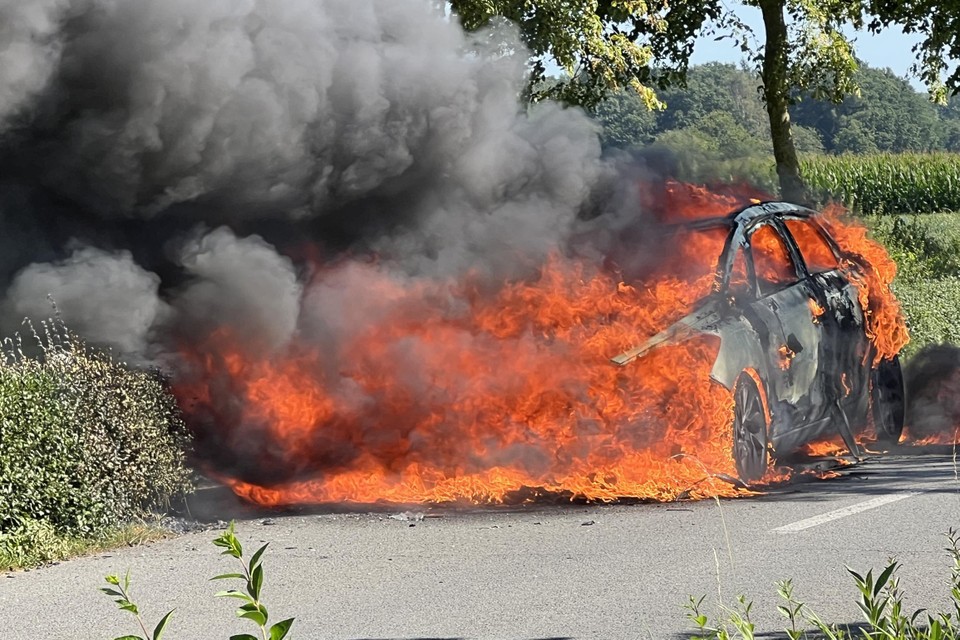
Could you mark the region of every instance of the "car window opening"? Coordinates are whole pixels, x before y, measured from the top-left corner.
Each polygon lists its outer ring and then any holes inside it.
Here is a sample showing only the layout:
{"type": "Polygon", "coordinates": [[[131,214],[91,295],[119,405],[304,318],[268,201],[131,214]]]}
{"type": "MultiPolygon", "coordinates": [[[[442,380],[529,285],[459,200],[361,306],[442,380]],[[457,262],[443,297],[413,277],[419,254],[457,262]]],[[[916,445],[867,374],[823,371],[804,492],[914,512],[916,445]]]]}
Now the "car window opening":
{"type": "Polygon", "coordinates": [[[769,295],[799,281],[794,263],[783,239],[774,227],[770,225],[762,225],[752,235],[750,241],[751,253],[753,260],[755,273],[759,290],[761,296],[769,295]]]}
{"type": "Polygon", "coordinates": [[[809,273],[814,274],[835,270],[839,268],[839,261],[818,227],[808,220],[800,219],[785,219],[785,224],[790,234],[795,241],[805,262],[809,273]]]}

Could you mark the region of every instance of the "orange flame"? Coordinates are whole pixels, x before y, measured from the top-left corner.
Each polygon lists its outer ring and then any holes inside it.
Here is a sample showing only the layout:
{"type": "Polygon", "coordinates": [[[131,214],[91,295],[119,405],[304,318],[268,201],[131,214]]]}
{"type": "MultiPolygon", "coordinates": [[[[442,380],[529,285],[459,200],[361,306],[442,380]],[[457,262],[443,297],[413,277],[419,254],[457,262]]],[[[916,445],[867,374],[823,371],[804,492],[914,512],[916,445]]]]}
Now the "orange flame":
{"type": "MultiPolygon", "coordinates": [[[[342,321],[351,328],[336,341],[324,343],[299,334],[284,348],[269,350],[223,327],[183,351],[186,368],[175,389],[211,472],[245,498],[263,505],[385,501],[399,503],[460,501],[486,503],[522,500],[545,494],[604,501],[628,498],[663,500],[749,494],[729,479],[736,474],[731,452],[732,394],[709,380],[719,341],[706,335],[657,349],[624,369],[609,364],[610,356],[642,342],[689,311],[711,288],[725,233],[690,232],[673,237],[671,252],[644,281],[626,280],[604,260],[568,257],[557,251],[532,277],[492,286],[471,276],[457,282],[402,278],[375,264],[346,263],[317,268],[312,284],[349,281],[362,314],[342,321]]],[[[670,181],[663,189],[647,193],[647,205],[673,220],[722,214],[745,205],[756,193],[733,190],[717,193],[670,181]]],[[[875,339],[889,349],[903,340],[885,335],[887,315],[870,295],[875,339]]],[[[834,229],[850,247],[857,237],[836,220],[834,229]]],[[[771,470],[767,480],[783,479],[771,470]]]]}
{"type": "Polygon", "coordinates": [[[853,259],[845,265],[858,290],[858,296],[864,312],[867,335],[875,347],[874,364],[897,355],[909,341],[909,335],[899,303],[893,295],[890,288],[897,271],[896,264],[881,244],[867,237],[866,227],[850,219],[840,205],[829,205],[823,212],[824,223],[842,250],[853,259]]]}
{"type": "Polygon", "coordinates": [[[808,307],[810,308],[811,314],[814,324],[819,324],[821,318],[825,312],[825,310],[814,298],[808,298],[808,307]]]}
{"type": "Polygon", "coordinates": [[[779,365],[781,369],[785,371],[789,369],[796,354],[788,345],[781,345],[778,349],[778,353],[780,357],[779,365]]]}

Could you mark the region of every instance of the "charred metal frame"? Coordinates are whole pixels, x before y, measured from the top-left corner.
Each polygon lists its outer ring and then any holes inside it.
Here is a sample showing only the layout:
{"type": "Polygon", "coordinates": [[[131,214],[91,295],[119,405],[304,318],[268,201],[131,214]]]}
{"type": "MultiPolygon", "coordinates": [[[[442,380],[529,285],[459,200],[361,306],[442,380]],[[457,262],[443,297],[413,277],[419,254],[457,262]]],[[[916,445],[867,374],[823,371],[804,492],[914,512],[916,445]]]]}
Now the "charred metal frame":
{"type": "Polygon", "coordinates": [[[769,202],[752,205],[723,217],[709,218],[681,226],[692,229],[729,228],[729,232],[716,270],[716,286],[691,312],[640,345],[611,359],[622,367],[663,344],[674,344],[700,334],[720,337],[720,345],[710,378],[733,392],[744,375],[750,375],[761,385],[769,413],[768,441],[775,451],[788,452],[829,431],[842,435],[853,452],[857,451],[852,432],[865,424],[869,404],[872,346],[866,335],[858,291],[851,279],[860,268],[851,256],[845,255],[817,218],[817,211],[789,203],[769,202]],[[762,227],[771,226],[789,253],[797,280],[770,293],[761,291],[751,251],[751,236],[762,227]],[[793,219],[807,221],[831,250],[839,267],[828,271],[812,273],[785,221],[793,219]],[[743,252],[751,293],[738,295],[730,289],[731,273],[739,252],[743,252]]]}

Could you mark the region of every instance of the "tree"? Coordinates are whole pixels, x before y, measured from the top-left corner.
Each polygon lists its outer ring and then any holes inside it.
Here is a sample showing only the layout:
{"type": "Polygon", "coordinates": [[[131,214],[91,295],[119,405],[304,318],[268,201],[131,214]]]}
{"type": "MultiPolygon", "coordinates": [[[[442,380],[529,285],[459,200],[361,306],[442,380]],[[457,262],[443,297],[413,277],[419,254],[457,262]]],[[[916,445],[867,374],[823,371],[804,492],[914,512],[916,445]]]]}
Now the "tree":
{"type": "Polygon", "coordinates": [[[450,0],[465,29],[476,30],[498,15],[517,23],[522,37],[533,54],[531,100],[553,97],[592,108],[608,91],[628,87],[636,91],[648,108],[660,106],[653,89],[684,83],[696,39],[705,32],[725,33],[740,40],[759,73],[782,194],[787,199],[805,200],[788,107],[801,90],[838,100],[855,89],[851,79],[856,67],[852,46],[839,30],[843,24],[863,25],[863,0],[743,0],[744,5],[760,8],[765,31],[763,48],[751,43],[752,32],[722,0],[542,0],[450,0]],[[550,57],[569,71],[569,79],[537,91],[550,57]],[[651,61],[656,63],[657,73],[651,74],[651,61]]]}
{"type": "Polygon", "coordinates": [[[912,69],[927,85],[935,102],[944,103],[948,94],[956,94],[960,89],[960,67],[954,67],[951,72],[946,61],[960,59],[960,3],[956,0],[869,0],[869,11],[873,18],[870,24],[871,30],[876,31],[894,24],[898,25],[905,33],[922,35],[924,39],[913,48],[919,58],[912,69]]]}
{"type": "Polygon", "coordinates": [[[679,128],[691,125],[713,111],[729,112],[739,124],[756,136],[770,138],[766,111],[757,90],[757,83],[753,73],[739,68],[735,65],[712,62],[689,68],[687,72],[683,88],[667,87],[658,93],[667,106],[659,118],[660,129],[665,130],[679,128]]]}
{"type": "Polygon", "coordinates": [[[863,66],[854,78],[860,89],[859,94],[850,95],[838,104],[804,99],[791,109],[795,123],[813,127],[821,132],[827,150],[839,153],[847,151],[858,152],[873,150],[896,152],[913,151],[928,151],[943,148],[945,128],[937,107],[917,91],[905,80],[888,71],[863,66]]]}
{"type": "Polygon", "coordinates": [[[651,143],[657,130],[658,112],[648,108],[633,90],[619,90],[608,96],[594,108],[593,115],[602,126],[601,133],[601,143],[603,147],[614,147],[624,149],[636,148],[651,143]]]}
{"type": "Polygon", "coordinates": [[[742,5],[760,9],[764,28],[762,45],[755,39],[751,29],[721,0],[706,0],[701,2],[676,2],[665,15],[664,29],[648,32],[655,58],[672,69],[666,78],[684,79],[696,36],[706,31],[736,39],[759,75],[782,196],[786,199],[804,201],[806,197],[791,127],[789,107],[803,94],[838,101],[857,90],[852,77],[857,68],[852,45],[840,30],[843,25],[863,26],[864,0],[743,0],[742,5]]]}
{"type": "Polygon", "coordinates": [[[527,0],[451,0],[449,4],[467,31],[475,31],[486,26],[496,17],[508,19],[517,25],[523,41],[533,54],[528,98],[533,102],[548,98],[556,98],[571,104],[593,107],[608,93],[625,88],[633,89],[649,110],[662,106],[649,82],[652,54],[650,46],[639,42],[637,24],[655,31],[663,28],[662,14],[669,0],[546,0],[535,2],[527,0]],[[552,60],[567,71],[568,78],[555,82],[545,82],[547,65],[552,60]]]}

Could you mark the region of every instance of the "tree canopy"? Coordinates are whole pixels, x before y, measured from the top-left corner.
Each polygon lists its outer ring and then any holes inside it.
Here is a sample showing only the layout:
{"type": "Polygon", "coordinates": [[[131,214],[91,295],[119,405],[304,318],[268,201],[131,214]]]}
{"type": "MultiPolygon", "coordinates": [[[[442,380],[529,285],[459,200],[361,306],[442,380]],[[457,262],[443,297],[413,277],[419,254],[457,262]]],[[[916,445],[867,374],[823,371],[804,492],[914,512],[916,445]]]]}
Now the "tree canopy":
{"type": "Polygon", "coordinates": [[[487,26],[494,17],[502,17],[516,24],[523,40],[534,56],[531,64],[530,99],[536,101],[546,98],[556,98],[571,104],[593,106],[609,92],[624,88],[632,89],[649,109],[661,105],[649,83],[650,69],[653,55],[651,46],[640,37],[647,31],[658,32],[666,27],[662,17],[668,5],[668,0],[545,0],[534,2],[527,0],[450,0],[450,6],[468,32],[487,26]],[[545,84],[547,65],[552,61],[567,71],[567,78],[545,84]]]}
{"type": "MultiPolygon", "coordinates": [[[[852,79],[861,89],[859,93],[848,95],[838,103],[802,97],[789,106],[792,129],[798,151],[835,153],[883,151],[898,152],[942,150],[960,152],[960,96],[951,98],[945,105],[937,106],[905,80],[888,69],[878,69],[863,65],[852,79]]],[[[752,71],[733,65],[714,62],[690,67],[685,88],[672,87],[658,92],[667,107],[661,111],[649,112],[630,91],[616,92],[597,105],[593,113],[602,127],[602,141],[607,148],[636,149],[664,139],[664,134],[680,131],[705,135],[720,131],[710,124],[718,112],[726,113],[738,133],[723,133],[734,140],[747,133],[756,144],[749,150],[739,144],[718,145],[721,139],[707,145],[718,146],[720,160],[742,157],[745,150],[753,154],[771,154],[769,125],[762,100],[756,91],[757,79],[752,71]]],[[[672,133],[666,139],[680,140],[679,134],[672,133]]]]}
{"type": "MultiPolygon", "coordinates": [[[[662,107],[655,86],[669,100],[668,86],[688,86],[689,61],[697,39],[706,35],[735,39],[760,80],[760,94],[783,197],[802,201],[804,197],[790,108],[802,97],[843,105],[836,108],[821,105],[798,111],[809,127],[801,132],[804,147],[825,145],[832,150],[904,149],[916,146],[926,112],[904,87],[875,75],[859,75],[853,44],[843,33],[844,26],[879,30],[896,23],[908,32],[922,33],[926,39],[918,47],[918,72],[942,99],[945,89],[960,90],[960,68],[950,70],[944,59],[960,56],[960,0],[743,0],[733,6],[722,0],[451,0],[450,5],[468,30],[478,29],[497,16],[513,21],[533,54],[530,99],[534,101],[550,97],[596,109],[601,117],[608,116],[605,143],[630,144],[651,139],[654,119],[640,115],[630,107],[638,102],[648,109],[662,107]],[[874,101],[857,102],[862,90],[857,80],[863,80],[865,93],[892,92],[909,113],[895,113],[874,101]],[[760,9],[764,33],[756,35],[738,13],[745,6],[760,9]],[[550,60],[567,70],[567,77],[555,82],[543,82],[550,60]],[[830,122],[834,132],[823,126],[819,139],[809,135],[819,121],[830,122]],[[901,123],[902,129],[881,134],[889,120],[901,123]],[[602,106],[598,105],[606,93],[616,96],[602,106]],[[625,88],[637,95],[636,99],[617,92],[625,88]]],[[[717,108],[702,97],[676,93],[672,98],[697,103],[701,111],[682,109],[672,114],[689,120],[672,122],[671,130],[709,128],[703,118],[713,118],[712,127],[731,125],[713,112],[730,112],[736,125],[755,132],[760,128],[756,103],[748,98],[749,86],[737,85],[743,113],[717,108]]]]}
{"type": "Polygon", "coordinates": [[[874,31],[894,25],[899,26],[905,33],[922,35],[923,39],[914,49],[918,59],[912,68],[931,90],[934,98],[941,103],[950,95],[960,91],[960,66],[955,66],[951,69],[947,61],[960,59],[960,3],[956,0],[869,0],[869,12],[872,16],[870,27],[874,31]]]}
{"type": "Polygon", "coordinates": [[[798,89],[838,100],[855,89],[852,78],[856,65],[852,47],[839,28],[845,24],[863,25],[863,0],[744,0],[743,4],[759,8],[763,15],[765,31],[762,46],[736,14],[723,0],[543,0],[452,0],[451,5],[469,31],[485,25],[496,15],[516,22],[524,41],[534,54],[531,100],[550,96],[590,107],[607,92],[629,86],[647,108],[661,106],[652,87],[684,83],[696,39],[709,30],[737,39],[760,75],[774,153],[784,196],[796,198],[803,194],[787,107],[798,89]],[[569,78],[560,82],[540,84],[550,57],[567,70],[569,78]],[[650,72],[654,61],[658,72],[650,72]]]}
{"type": "Polygon", "coordinates": [[[790,109],[795,122],[815,129],[820,133],[826,149],[833,153],[884,151],[894,152],[915,151],[929,151],[947,148],[948,142],[941,133],[947,129],[942,111],[925,96],[915,91],[905,79],[897,77],[888,71],[864,67],[854,77],[860,89],[857,94],[851,94],[838,103],[802,99],[790,109]]]}

